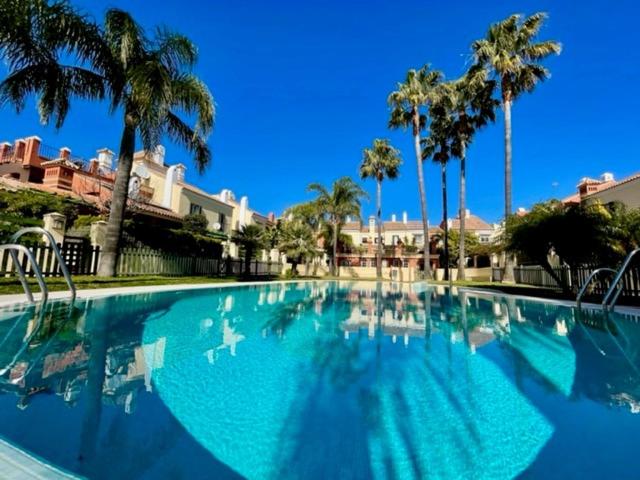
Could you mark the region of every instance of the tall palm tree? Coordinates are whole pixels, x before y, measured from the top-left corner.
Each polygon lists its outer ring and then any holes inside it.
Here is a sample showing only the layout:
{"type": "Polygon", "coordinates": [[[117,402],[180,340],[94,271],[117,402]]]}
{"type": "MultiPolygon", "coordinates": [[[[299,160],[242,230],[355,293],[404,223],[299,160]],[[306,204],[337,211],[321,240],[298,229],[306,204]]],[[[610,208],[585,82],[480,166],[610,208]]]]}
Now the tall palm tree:
{"type": "Polygon", "coordinates": [[[423,257],[425,278],[431,278],[430,265],[428,223],[426,195],[422,161],[421,144],[421,131],[426,127],[427,117],[420,113],[421,108],[429,105],[433,100],[435,91],[443,76],[441,72],[430,69],[427,64],[418,70],[412,69],[408,71],[405,82],[397,84],[397,90],[390,94],[387,101],[391,109],[389,128],[401,128],[406,129],[411,127],[414,143],[414,149],[417,166],[418,186],[420,199],[423,229],[424,246],[423,257]]]}
{"type": "Polygon", "coordinates": [[[361,211],[361,200],[368,197],[367,193],[349,177],[342,177],[333,182],[332,190],[328,190],[322,185],[317,183],[313,183],[308,186],[308,191],[317,192],[317,197],[315,201],[322,212],[325,219],[332,228],[332,245],[331,274],[336,275],[338,271],[337,266],[337,257],[338,241],[340,230],[345,221],[347,216],[355,216],[360,217],[361,211]]]}
{"type": "Polygon", "coordinates": [[[447,166],[450,160],[451,156],[449,152],[448,138],[442,134],[445,128],[432,128],[427,137],[422,140],[423,148],[422,155],[424,160],[431,157],[435,163],[439,164],[441,171],[442,211],[443,217],[442,223],[443,227],[444,253],[444,280],[448,281],[450,277],[449,227],[448,220],[447,166]]]}
{"type": "MultiPolygon", "coordinates": [[[[539,63],[551,55],[561,53],[561,44],[552,40],[536,41],[537,36],[548,15],[541,11],[525,18],[521,15],[515,14],[498,23],[491,25],[485,38],[473,42],[472,47],[477,64],[489,69],[499,82],[504,119],[505,171],[505,220],[512,212],[512,150],[511,107],[514,100],[523,93],[532,92],[537,84],[550,76],[550,71],[539,63]]],[[[508,255],[504,278],[513,282],[513,260],[508,255]]]]}
{"type": "Polygon", "coordinates": [[[430,109],[430,115],[432,119],[431,130],[434,140],[428,143],[424,153],[429,156],[433,156],[435,161],[446,162],[452,156],[460,159],[459,196],[459,221],[460,227],[458,267],[458,280],[465,280],[465,230],[466,208],[466,162],[467,150],[476,131],[495,119],[495,110],[497,103],[492,97],[492,93],[495,87],[494,81],[487,78],[487,71],[474,65],[467,73],[457,80],[442,84],[438,91],[438,95],[430,109]]]}
{"type": "Polygon", "coordinates": [[[244,275],[248,277],[250,274],[250,268],[251,260],[257,251],[265,246],[266,240],[265,242],[264,228],[255,224],[244,225],[239,231],[234,232],[231,241],[244,248],[244,275]]]}
{"type": "Polygon", "coordinates": [[[146,150],[154,149],[164,135],[169,137],[193,153],[198,170],[202,171],[210,162],[211,154],[205,140],[213,127],[214,111],[213,98],[204,83],[190,72],[197,59],[196,47],[187,38],[164,29],[157,30],[153,38],[148,38],[143,29],[128,13],[115,9],[107,11],[103,30],[78,13],[63,0],[49,5],[46,0],[29,0],[22,2],[3,0],[0,4],[0,19],[11,17],[11,5],[20,5],[18,20],[12,20],[11,28],[16,27],[19,34],[12,34],[4,27],[0,27],[0,47],[9,64],[10,74],[0,85],[0,104],[10,102],[18,109],[23,108],[25,97],[31,93],[39,94],[38,107],[44,122],[54,116],[56,127],[61,126],[69,109],[71,97],[99,98],[108,97],[111,110],[123,114],[123,125],[117,171],[111,202],[105,242],[101,255],[98,276],[114,276],[137,135],[146,150]],[[179,117],[179,112],[196,118],[193,129],[179,117]],[[73,63],[67,66],[61,62],[69,58],[73,63]]]}
{"type": "Polygon", "coordinates": [[[382,224],[381,211],[382,195],[381,191],[382,185],[382,181],[386,178],[393,180],[397,178],[399,169],[402,162],[399,151],[390,145],[388,140],[384,139],[375,139],[373,143],[373,148],[364,150],[362,162],[360,166],[360,175],[361,179],[372,178],[376,180],[377,188],[376,192],[377,214],[377,240],[376,263],[376,274],[378,279],[382,279],[382,254],[383,250],[382,241],[382,224]]]}

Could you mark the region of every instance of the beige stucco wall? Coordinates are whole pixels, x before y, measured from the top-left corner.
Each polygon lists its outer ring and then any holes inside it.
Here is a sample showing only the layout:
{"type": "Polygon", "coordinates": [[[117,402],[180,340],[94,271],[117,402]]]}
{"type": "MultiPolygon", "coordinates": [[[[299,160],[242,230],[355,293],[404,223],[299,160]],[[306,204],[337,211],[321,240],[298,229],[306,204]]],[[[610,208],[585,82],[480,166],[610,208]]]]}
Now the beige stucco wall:
{"type": "Polygon", "coordinates": [[[220,221],[220,213],[226,217],[224,228],[226,228],[225,233],[229,233],[229,223],[228,219],[232,216],[233,208],[229,205],[223,203],[208,196],[203,195],[178,185],[174,185],[174,189],[177,193],[178,198],[177,203],[177,212],[182,215],[186,215],[190,213],[191,204],[196,204],[202,207],[202,212],[208,220],[210,230],[213,226],[213,224],[220,221]]]}
{"type": "MultiPolygon", "coordinates": [[[[466,280],[487,281],[491,281],[491,277],[492,267],[487,267],[485,268],[465,268],[465,274],[466,280]]],[[[436,280],[443,280],[444,276],[444,269],[437,269],[435,272],[436,280]]],[[[457,268],[451,268],[450,271],[450,276],[452,281],[457,280],[457,268]]]]}
{"type": "Polygon", "coordinates": [[[640,178],[638,178],[610,189],[594,194],[588,196],[587,201],[590,202],[599,201],[604,204],[615,201],[623,202],[628,208],[640,208],[640,178]]]}

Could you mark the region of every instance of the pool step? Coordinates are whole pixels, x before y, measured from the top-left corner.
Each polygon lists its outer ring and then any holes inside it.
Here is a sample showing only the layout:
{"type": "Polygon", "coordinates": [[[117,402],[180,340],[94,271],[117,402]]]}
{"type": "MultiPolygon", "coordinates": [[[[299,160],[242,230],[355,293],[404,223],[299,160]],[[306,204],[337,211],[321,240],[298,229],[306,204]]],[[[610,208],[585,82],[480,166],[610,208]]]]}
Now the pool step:
{"type": "Polygon", "coordinates": [[[0,438],[0,478],[8,480],[78,480],[81,478],[61,471],[12,445],[4,440],[0,438]]]}

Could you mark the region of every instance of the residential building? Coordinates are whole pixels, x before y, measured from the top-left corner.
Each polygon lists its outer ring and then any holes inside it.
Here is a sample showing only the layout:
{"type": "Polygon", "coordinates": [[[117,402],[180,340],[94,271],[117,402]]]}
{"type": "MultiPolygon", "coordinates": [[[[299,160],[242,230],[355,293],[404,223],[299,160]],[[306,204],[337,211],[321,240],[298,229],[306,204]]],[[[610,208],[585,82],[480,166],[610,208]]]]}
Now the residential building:
{"type": "Polygon", "coordinates": [[[203,214],[207,219],[209,227],[213,232],[219,233],[226,238],[231,233],[232,227],[231,219],[234,213],[235,207],[229,203],[225,203],[215,195],[210,194],[197,187],[186,182],[184,178],[186,169],[185,165],[181,163],[170,165],[165,164],[165,148],[159,145],[153,152],[140,151],[135,153],[130,192],[135,197],[142,195],[144,200],[148,198],[151,202],[176,213],[181,217],[193,213],[203,214]],[[145,196],[144,189],[150,192],[150,197],[145,196]]]}
{"type": "MultiPolygon", "coordinates": [[[[422,269],[423,262],[422,251],[425,245],[422,221],[409,220],[405,211],[400,222],[394,213],[391,217],[391,221],[382,221],[382,240],[384,251],[382,262],[383,268],[393,267],[416,268],[422,269]]],[[[375,216],[370,216],[366,225],[359,221],[347,221],[342,228],[342,233],[351,236],[353,246],[349,251],[339,252],[338,257],[339,265],[345,267],[375,267],[377,246],[378,241],[376,220],[375,216]]],[[[441,229],[437,227],[430,227],[428,243],[432,268],[437,268],[439,264],[439,257],[436,247],[440,237],[441,229]]]]}
{"type": "MultiPolygon", "coordinates": [[[[465,212],[465,231],[473,234],[477,236],[478,240],[481,244],[488,244],[494,241],[499,227],[498,225],[489,223],[483,219],[471,213],[468,208],[465,212]]],[[[460,230],[460,220],[459,216],[455,218],[447,219],[447,222],[449,230],[458,231],[460,230]]],[[[441,225],[442,229],[444,226],[442,223],[441,225]]]]}
{"type": "Polygon", "coordinates": [[[577,192],[563,199],[562,202],[568,204],[586,202],[588,203],[599,202],[604,204],[612,202],[620,202],[624,204],[629,208],[640,208],[640,172],[636,173],[621,180],[616,181],[613,174],[609,172],[605,172],[597,179],[585,177],[581,179],[577,186],[577,192]]]}
{"type": "MultiPolygon", "coordinates": [[[[266,216],[250,208],[248,196],[242,196],[238,202],[233,192],[226,189],[217,194],[211,194],[185,181],[186,166],[181,163],[171,165],[165,164],[165,149],[160,144],[152,151],[139,151],[135,153],[129,186],[129,209],[168,221],[178,223],[188,214],[201,213],[207,218],[209,229],[223,239],[229,239],[232,232],[250,224],[266,224],[273,220],[272,215],[266,216]]],[[[116,173],[114,164],[115,154],[111,150],[104,148],[97,151],[96,157],[88,161],[71,155],[71,150],[66,147],[58,149],[43,145],[40,138],[33,136],[10,143],[0,143],[0,179],[17,187],[21,185],[63,195],[79,198],[94,204],[106,213],[111,199],[116,173]]],[[[230,256],[238,256],[237,246],[227,243],[230,256]]]]}

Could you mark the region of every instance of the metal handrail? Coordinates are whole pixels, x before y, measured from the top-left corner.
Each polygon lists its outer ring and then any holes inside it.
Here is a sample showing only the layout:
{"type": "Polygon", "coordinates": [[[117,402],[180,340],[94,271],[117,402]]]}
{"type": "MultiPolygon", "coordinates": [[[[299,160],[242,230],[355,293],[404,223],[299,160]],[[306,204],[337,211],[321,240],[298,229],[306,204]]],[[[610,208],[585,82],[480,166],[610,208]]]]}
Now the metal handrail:
{"type": "Polygon", "coordinates": [[[622,290],[621,288],[617,288],[633,258],[636,254],[640,253],[640,248],[637,248],[628,254],[624,262],[618,271],[616,276],[613,281],[602,302],[602,306],[605,311],[613,311],[618,298],[622,290]]]}
{"type": "Polygon", "coordinates": [[[11,237],[11,241],[15,242],[22,236],[28,233],[38,233],[44,235],[48,238],[51,247],[57,259],[59,267],[67,283],[71,293],[71,300],[74,301],[76,297],[76,288],[70,275],[65,262],[54,238],[50,232],[43,228],[39,227],[27,227],[19,230],[11,237]]]}
{"type": "Polygon", "coordinates": [[[581,306],[581,301],[589,286],[594,277],[595,277],[601,272],[606,272],[616,274],[616,270],[611,268],[603,267],[604,268],[599,268],[593,271],[588,277],[581,288],[576,298],[576,305],[579,310],[581,306]]]}
{"type": "Polygon", "coordinates": [[[16,269],[27,298],[30,303],[35,303],[33,294],[28,284],[25,271],[20,262],[16,253],[18,251],[23,252],[31,264],[34,273],[41,290],[43,303],[47,301],[48,297],[48,290],[41,271],[30,250],[25,246],[18,244],[7,244],[3,245],[0,245],[0,251],[8,250],[11,254],[12,262],[16,269]]]}

